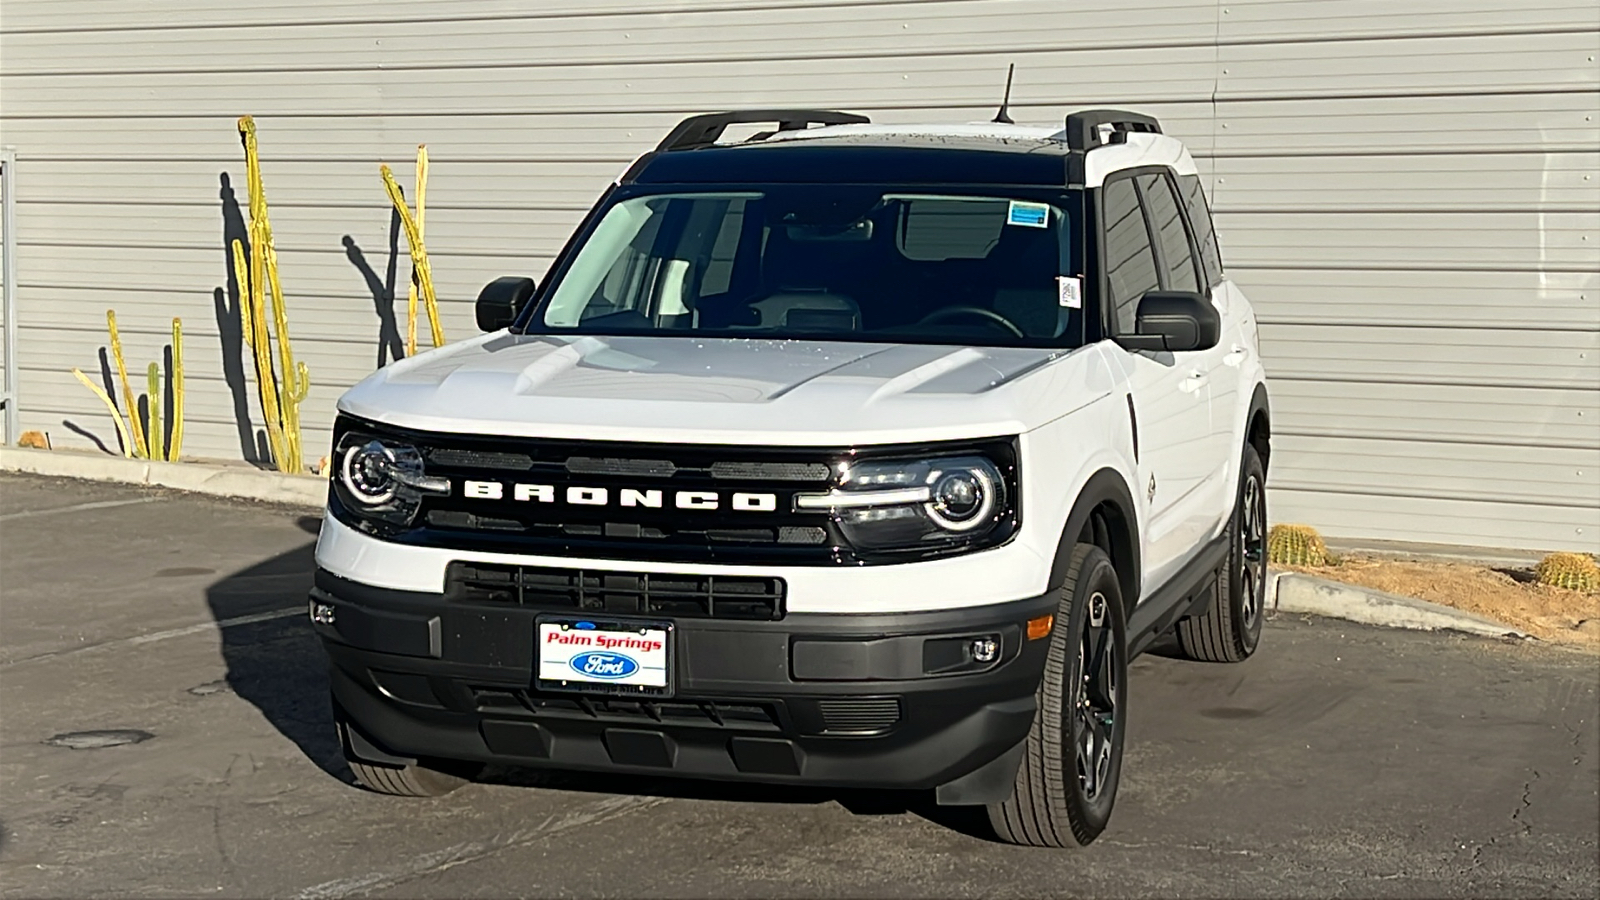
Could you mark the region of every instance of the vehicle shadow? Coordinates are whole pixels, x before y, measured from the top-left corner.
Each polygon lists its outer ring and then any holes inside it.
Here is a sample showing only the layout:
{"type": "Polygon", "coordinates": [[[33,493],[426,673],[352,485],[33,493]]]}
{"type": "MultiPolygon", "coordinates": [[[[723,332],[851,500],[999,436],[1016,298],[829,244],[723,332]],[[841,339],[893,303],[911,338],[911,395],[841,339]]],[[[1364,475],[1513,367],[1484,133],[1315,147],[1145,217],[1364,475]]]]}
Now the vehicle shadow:
{"type": "MultiPolygon", "coordinates": [[[[313,581],[314,543],[307,544],[222,578],[207,589],[207,600],[215,620],[222,624],[222,648],[228,689],[257,708],[264,718],[318,767],[341,782],[355,784],[337,739],[330,704],[326,657],[305,616],[285,611],[306,598],[313,581]],[[266,619],[258,616],[282,611],[286,613],[266,619]]],[[[491,765],[476,781],[488,785],[729,802],[776,804],[821,804],[835,802],[856,816],[913,815],[962,833],[988,840],[995,840],[982,809],[937,806],[931,792],[852,790],[722,782],[666,777],[585,773],[491,765]]],[[[300,521],[301,527],[314,535],[320,520],[309,516],[300,521]]]]}
{"type": "MultiPolygon", "coordinates": [[[[214,618],[221,626],[221,648],[226,668],[226,688],[258,709],[265,719],[322,770],[346,783],[353,783],[337,740],[330,706],[326,657],[302,610],[313,580],[314,544],[310,543],[229,575],[207,588],[207,602],[214,618]]],[[[317,520],[307,516],[301,527],[314,531],[317,520]]]]}

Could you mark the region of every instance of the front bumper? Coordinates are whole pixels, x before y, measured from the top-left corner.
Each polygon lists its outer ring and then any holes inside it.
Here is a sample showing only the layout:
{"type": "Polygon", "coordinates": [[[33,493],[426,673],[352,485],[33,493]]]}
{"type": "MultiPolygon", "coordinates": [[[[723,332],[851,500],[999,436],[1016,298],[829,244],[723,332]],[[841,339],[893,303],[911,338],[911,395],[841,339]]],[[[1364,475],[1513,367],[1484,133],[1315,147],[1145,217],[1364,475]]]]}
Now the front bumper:
{"type": "MultiPolygon", "coordinates": [[[[318,570],[311,602],[333,608],[333,623],[315,625],[331,657],[333,694],[361,745],[387,758],[468,760],[570,769],[850,787],[923,789],[951,785],[988,767],[1004,767],[1032,723],[1047,641],[1026,639],[1027,620],[1056,612],[1053,596],[938,612],[855,615],[792,613],[776,621],[677,618],[673,697],[649,702],[533,689],[535,609],[446,601],[443,595],[371,587],[318,570]],[[988,634],[1000,637],[1001,653],[993,664],[961,663],[951,650],[988,634]]],[[[983,776],[990,793],[1010,776],[983,776]]]]}

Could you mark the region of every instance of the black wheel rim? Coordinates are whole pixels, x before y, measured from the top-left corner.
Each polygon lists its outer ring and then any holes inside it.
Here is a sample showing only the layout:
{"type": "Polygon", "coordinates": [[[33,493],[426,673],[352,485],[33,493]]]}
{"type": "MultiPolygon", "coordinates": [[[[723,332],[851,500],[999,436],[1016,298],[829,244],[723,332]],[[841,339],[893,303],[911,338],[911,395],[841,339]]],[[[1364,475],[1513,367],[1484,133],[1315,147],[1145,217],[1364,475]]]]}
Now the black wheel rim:
{"type": "Polygon", "coordinates": [[[1100,592],[1090,595],[1079,653],[1077,670],[1080,674],[1072,710],[1072,732],[1078,781],[1085,800],[1093,802],[1107,791],[1114,748],[1117,693],[1117,661],[1121,650],[1116,644],[1106,597],[1100,592]]]}
{"type": "Polygon", "coordinates": [[[1240,549],[1239,565],[1242,620],[1247,629],[1253,627],[1260,613],[1264,597],[1265,575],[1265,496],[1260,480],[1256,474],[1250,473],[1243,484],[1241,500],[1241,519],[1239,527],[1240,549]]]}

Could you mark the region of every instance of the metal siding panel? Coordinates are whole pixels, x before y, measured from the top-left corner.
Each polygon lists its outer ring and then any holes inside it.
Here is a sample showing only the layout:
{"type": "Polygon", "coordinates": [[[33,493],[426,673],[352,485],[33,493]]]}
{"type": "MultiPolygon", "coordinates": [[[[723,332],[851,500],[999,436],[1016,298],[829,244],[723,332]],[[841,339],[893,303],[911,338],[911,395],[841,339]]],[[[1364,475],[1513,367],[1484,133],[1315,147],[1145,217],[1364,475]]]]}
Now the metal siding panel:
{"type": "Polygon", "coordinates": [[[1529,326],[1593,331],[1600,328],[1600,272],[1528,272],[1458,271],[1447,268],[1421,271],[1253,267],[1231,267],[1230,276],[1249,296],[1262,324],[1303,324],[1340,323],[1356,325],[1429,327],[1448,322],[1460,327],[1514,330],[1529,326]]]}
{"type": "Polygon", "coordinates": [[[1389,440],[1357,436],[1283,435],[1275,438],[1272,458],[1271,485],[1280,489],[1419,496],[1436,498],[1585,508],[1600,505],[1600,448],[1587,449],[1493,445],[1419,440],[1389,440]]]}
{"type": "Polygon", "coordinates": [[[1551,153],[1517,152],[1498,154],[1341,156],[1337,155],[1226,158],[1215,160],[1215,205],[1218,211],[1309,211],[1509,212],[1600,211],[1600,151],[1551,153]]]}
{"type": "Polygon", "coordinates": [[[1272,376],[1312,380],[1321,377],[1375,379],[1396,383],[1411,383],[1571,388],[1600,391],[1600,331],[1541,331],[1533,329],[1466,329],[1450,327],[1448,319],[1433,326],[1414,328],[1329,324],[1262,324],[1260,334],[1264,362],[1272,376]]]}
{"type": "Polygon", "coordinates": [[[1600,270],[1600,212],[1527,212],[1465,213],[1381,212],[1234,213],[1220,212],[1215,217],[1226,264],[1330,268],[1466,269],[1589,272],[1600,270]]]}
{"type": "Polygon", "coordinates": [[[1600,508],[1577,509],[1528,503],[1519,504],[1351,493],[1274,489],[1269,492],[1269,514],[1274,522],[1312,522],[1329,537],[1412,542],[1423,540],[1445,544],[1540,551],[1564,548],[1594,553],[1600,550],[1600,508]]]}
{"type": "Polygon", "coordinates": [[[626,15],[595,15],[587,11],[513,19],[457,18],[441,21],[426,29],[401,21],[317,25],[297,21],[246,29],[230,26],[142,33],[135,41],[122,29],[14,34],[8,40],[0,71],[9,78],[59,73],[88,74],[272,72],[288,69],[327,71],[373,70],[428,72],[458,67],[536,69],[571,66],[780,59],[851,59],[916,56],[960,47],[965,53],[994,52],[1017,54],[1126,45],[1128,16],[1150,15],[1140,43],[1148,45],[1207,45],[1214,36],[1216,12],[1210,4],[1073,5],[1069,10],[1053,0],[1011,0],[1005,4],[962,0],[928,4],[912,13],[901,4],[714,10],[687,14],[668,11],[626,15]],[[829,35],[828,41],[796,43],[794,34],[829,35]],[[532,53],[526,27],[538,30],[537,51],[532,53]],[[225,44],[230,52],[218,55],[216,44],[225,44]]]}
{"type": "Polygon", "coordinates": [[[1230,0],[1222,6],[1218,33],[1223,41],[1284,41],[1363,37],[1432,36],[1489,32],[1519,32],[1594,29],[1598,17],[1592,0],[1545,0],[1512,6],[1500,0],[1407,0],[1403,3],[1376,3],[1369,0],[1230,0]]]}
{"type": "Polygon", "coordinates": [[[1448,440],[1511,445],[1537,445],[1582,449],[1600,446],[1600,394],[1586,390],[1413,384],[1279,378],[1273,386],[1274,434],[1365,436],[1419,440],[1448,440]]]}

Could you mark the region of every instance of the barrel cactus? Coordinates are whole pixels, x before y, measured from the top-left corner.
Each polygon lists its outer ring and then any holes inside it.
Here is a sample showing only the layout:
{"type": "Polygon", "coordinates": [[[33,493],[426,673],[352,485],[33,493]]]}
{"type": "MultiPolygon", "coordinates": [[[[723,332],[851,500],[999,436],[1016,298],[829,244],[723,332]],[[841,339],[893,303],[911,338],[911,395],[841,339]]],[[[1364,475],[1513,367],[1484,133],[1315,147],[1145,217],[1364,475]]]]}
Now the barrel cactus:
{"type": "Polygon", "coordinates": [[[1279,565],[1324,566],[1329,563],[1328,550],[1320,534],[1311,526],[1290,524],[1279,524],[1272,527],[1268,536],[1268,562],[1279,565]]]}
{"type": "Polygon", "coordinates": [[[1589,592],[1600,591],[1600,566],[1594,558],[1585,554],[1570,552],[1555,552],[1544,557],[1537,566],[1535,572],[1538,581],[1542,584],[1573,590],[1589,592]]]}

